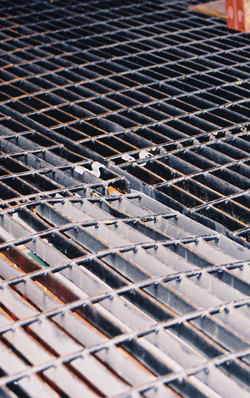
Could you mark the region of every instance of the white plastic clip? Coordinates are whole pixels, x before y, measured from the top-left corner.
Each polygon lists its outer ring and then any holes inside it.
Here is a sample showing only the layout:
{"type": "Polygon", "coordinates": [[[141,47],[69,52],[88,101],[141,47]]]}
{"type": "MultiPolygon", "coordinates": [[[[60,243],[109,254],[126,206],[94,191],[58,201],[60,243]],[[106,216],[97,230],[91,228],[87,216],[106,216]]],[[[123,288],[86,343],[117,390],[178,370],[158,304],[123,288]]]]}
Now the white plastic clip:
{"type": "MultiPolygon", "coordinates": [[[[149,152],[147,150],[143,150],[139,152],[139,158],[141,159],[143,159],[154,156],[149,152]]],[[[142,163],[139,165],[144,166],[146,165],[146,163],[142,163]]]]}
{"type": "Polygon", "coordinates": [[[92,168],[92,170],[89,170],[89,169],[82,166],[79,166],[75,167],[74,171],[82,175],[85,173],[83,172],[88,172],[93,175],[97,177],[100,177],[101,174],[100,169],[105,166],[102,165],[102,164],[96,161],[97,162],[93,162],[91,166],[92,168]]]}
{"type": "Polygon", "coordinates": [[[92,170],[89,171],[91,174],[97,177],[100,177],[101,173],[100,169],[104,166],[100,163],[96,161],[97,162],[93,162],[92,165],[92,170]]]}
{"type": "Polygon", "coordinates": [[[135,158],[128,154],[123,154],[121,158],[126,161],[134,161],[135,159],[135,158]]]}
{"type": "Polygon", "coordinates": [[[87,169],[81,166],[77,166],[76,168],[75,166],[75,172],[80,173],[78,174],[83,174],[86,170],[87,169]]]}

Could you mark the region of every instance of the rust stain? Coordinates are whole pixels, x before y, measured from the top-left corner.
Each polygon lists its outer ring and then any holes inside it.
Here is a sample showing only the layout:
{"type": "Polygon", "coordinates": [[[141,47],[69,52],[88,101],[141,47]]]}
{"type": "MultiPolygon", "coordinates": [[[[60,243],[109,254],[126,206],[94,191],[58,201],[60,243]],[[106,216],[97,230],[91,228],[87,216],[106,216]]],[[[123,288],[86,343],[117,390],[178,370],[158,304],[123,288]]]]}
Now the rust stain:
{"type": "Polygon", "coordinates": [[[109,185],[108,190],[110,196],[113,195],[118,194],[122,194],[122,192],[118,190],[119,189],[112,187],[114,186],[110,186],[109,185]]]}

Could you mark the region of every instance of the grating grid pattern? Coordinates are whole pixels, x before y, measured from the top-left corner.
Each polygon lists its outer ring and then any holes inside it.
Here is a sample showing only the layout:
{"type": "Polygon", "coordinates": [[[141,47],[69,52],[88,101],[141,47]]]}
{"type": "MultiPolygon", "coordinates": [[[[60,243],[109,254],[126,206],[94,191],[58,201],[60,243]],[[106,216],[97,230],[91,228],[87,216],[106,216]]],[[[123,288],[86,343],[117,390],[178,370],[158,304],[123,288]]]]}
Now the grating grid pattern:
{"type": "Polygon", "coordinates": [[[0,320],[1,346],[0,365],[3,372],[0,387],[7,386],[19,396],[20,392],[36,397],[38,389],[46,396],[83,396],[131,396],[135,392],[171,397],[200,395],[229,397],[232,391],[249,396],[249,299],[249,252],[222,235],[218,235],[142,194],[132,193],[122,195],[63,198],[57,197],[19,205],[2,211],[0,228],[1,244],[1,316],[0,320]],[[15,391],[17,380],[20,391],[15,391]],[[214,386],[217,377],[221,382],[214,386]],[[33,341],[39,338],[39,345],[33,341]]]}
{"type": "MultiPolygon", "coordinates": [[[[27,13],[26,5],[12,6],[2,3],[4,15],[1,33],[0,77],[1,81],[1,124],[7,126],[10,122],[7,115],[55,141],[55,145],[62,144],[83,155],[102,162],[109,161],[113,167],[118,166],[135,188],[144,189],[143,185],[151,185],[157,198],[181,211],[190,212],[192,217],[214,228],[222,225],[231,232],[231,236],[249,241],[249,201],[247,191],[249,187],[249,139],[248,135],[249,95],[249,35],[227,31],[224,21],[186,11],[189,3],[177,2],[138,2],[124,1],[119,6],[111,1],[83,3],[76,1],[70,4],[62,2],[48,3],[34,2],[27,13]]],[[[24,137],[30,134],[21,129],[17,132],[24,137]]],[[[38,143],[43,138],[39,134],[38,143]]]]}
{"type": "Polygon", "coordinates": [[[149,1],[115,0],[69,1],[3,1],[0,5],[0,349],[0,396],[13,398],[48,397],[120,397],[217,398],[250,397],[250,336],[249,217],[250,141],[248,132],[249,118],[249,35],[228,31],[223,20],[188,11],[187,7],[197,1],[149,1]]]}

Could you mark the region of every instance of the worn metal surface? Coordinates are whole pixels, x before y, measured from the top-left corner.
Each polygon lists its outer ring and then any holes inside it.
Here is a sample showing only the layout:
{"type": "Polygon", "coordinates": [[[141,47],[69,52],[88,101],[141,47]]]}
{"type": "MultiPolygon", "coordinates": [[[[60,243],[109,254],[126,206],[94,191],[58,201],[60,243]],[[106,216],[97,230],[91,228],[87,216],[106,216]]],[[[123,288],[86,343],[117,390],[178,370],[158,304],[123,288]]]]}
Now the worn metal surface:
{"type": "Polygon", "coordinates": [[[195,5],[189,6],[189,9],[192,10],[207,14],[226,19],[227,18],[226,5],[226,0],[217,0],[219,1],[214,1],[208,2],[203,4],[203,3],[195,5]]]}
{"type": "Polygon", "coordinates": [[[23,1],[18,2],[1,1],[0,56],[0,389],[0,397],[170,397],[215,398],[250,397],[250,329],[249,172],[248,100],[249,96],[248,67],[249,37],[243,34],[229,32],[223,20],[198,14],[187,9],[194,1],[120,1],[77,1],[23,1]]]}

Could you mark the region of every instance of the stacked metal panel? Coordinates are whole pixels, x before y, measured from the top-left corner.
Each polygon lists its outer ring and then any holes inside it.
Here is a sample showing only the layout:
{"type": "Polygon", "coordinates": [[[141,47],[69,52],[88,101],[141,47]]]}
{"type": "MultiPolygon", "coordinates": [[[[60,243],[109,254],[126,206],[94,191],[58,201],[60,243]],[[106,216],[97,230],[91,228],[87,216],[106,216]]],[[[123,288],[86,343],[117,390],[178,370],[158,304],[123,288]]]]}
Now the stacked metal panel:
{"type": "Polygon", "coordinates": [[[0,56],[0,367],[0,397],[201,397],[250,397],[250,366],[249,306],[250,302],[249,199],[249,55],[249,35],[228,31],[225,21],[188,11],[188,6],[196,1],[106,1],[25,1],[1,1],[0,56]]]}
{"type": "Polygon", "coordinates": [[[230,397],[232,391],[238,396],[250,397],[249,344],[249,250],[176,212],[143,194],[133,192],[129,194],[104,196],[100,194],[62,197],[59,193],[49,199],[38,199],[2,209],[0,221],[1,250],[0,269],[1,278],[0,287],[1,308],[0,321],[0,364],[2,376],[0,382],[2,396],[48,397],[61,396],[79,397],[86,396],[133,397],[136,392],[148,396],[173,397],[177,396],[230,397]]]}

